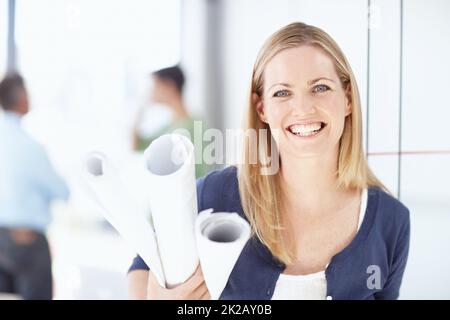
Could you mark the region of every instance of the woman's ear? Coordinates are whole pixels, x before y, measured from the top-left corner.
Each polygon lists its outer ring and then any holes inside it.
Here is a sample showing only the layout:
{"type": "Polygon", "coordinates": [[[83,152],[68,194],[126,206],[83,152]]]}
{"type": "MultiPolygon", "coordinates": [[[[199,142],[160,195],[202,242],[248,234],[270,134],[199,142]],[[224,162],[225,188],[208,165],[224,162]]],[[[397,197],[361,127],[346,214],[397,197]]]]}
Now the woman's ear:
{"type": "Polygon", "coordinates": [[[256,111],[259,117],[262,122],[267,123],[267,122],[264,110],[264,106],[262,98],[256,93],[252,93],[252,103],[253,105],[256,109],[256,111]]]}
{"type": "Polygon", "coordinates": [[[345,115],[346,117],[352,113],[352,96],[351,87],[349,83],[345,91],[346,100],[345,115]]]}

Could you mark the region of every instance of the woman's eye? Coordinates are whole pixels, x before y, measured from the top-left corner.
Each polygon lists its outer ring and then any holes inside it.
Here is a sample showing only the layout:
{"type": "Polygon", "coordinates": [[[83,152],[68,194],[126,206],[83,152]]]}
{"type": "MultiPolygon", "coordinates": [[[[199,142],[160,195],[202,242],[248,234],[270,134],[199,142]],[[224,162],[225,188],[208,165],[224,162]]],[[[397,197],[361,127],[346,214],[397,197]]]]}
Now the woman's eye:
{"type": "Polygon", "coordinates": [[[282,90],[275,92],[273,96],[274,97],[287,97],[289,94],[290,93],[286,90],[282,90]]]}
{"type": "Polygon", "coordinates": [[[313,92],[318,93],[320,93],[330,90],[330,89],[331,88],[326,85],[318,85],[313,88],[313,92]]]}

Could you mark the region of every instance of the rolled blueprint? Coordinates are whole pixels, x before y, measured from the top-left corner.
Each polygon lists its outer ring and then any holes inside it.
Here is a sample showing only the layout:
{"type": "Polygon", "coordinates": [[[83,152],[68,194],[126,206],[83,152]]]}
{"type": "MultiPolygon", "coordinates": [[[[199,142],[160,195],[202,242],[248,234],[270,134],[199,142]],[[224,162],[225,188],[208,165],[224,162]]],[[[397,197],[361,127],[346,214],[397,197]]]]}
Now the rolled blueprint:
{"type": "Polygon", "coordinates": [[[165,287],[165,278],[158,250],[157,241],[153,227],[149,221],[147,220],[143,211],[132,198],[128,191],[124,186],[117,172],[105,155],[99,152],[92,152],[87,155],[83,165],[82,178],[89,191],[91,196],[104,210],[103,214],[106,219],[119,233],[128,245],[132,249],[139,254],[153,272],[158,281],[161,286],[165,287]]]}
{"type": "Polygon", "coordinates": [[[236,262],[249,238],[250,238],[251,230],[248,222],[235,213],[220,212],[212,213],[212,208],[201,212],[198,217],[196,223],[196,230],[197,246],[204,278],[212,299],[217,300],[220,296],[226,285],[236,262]]]}
{"type": "Polygon", "coordinates": [[[198,212],[195,174],[194,149],[190,140],[182,135],[174,134],[161,136],[152,142],[144,153],[144,157],[148,174],[150,206],[167,287],[171,288],[185,281],[194,273],[199,261],[197,252],[195,236],[195,222],[198,212]]]}

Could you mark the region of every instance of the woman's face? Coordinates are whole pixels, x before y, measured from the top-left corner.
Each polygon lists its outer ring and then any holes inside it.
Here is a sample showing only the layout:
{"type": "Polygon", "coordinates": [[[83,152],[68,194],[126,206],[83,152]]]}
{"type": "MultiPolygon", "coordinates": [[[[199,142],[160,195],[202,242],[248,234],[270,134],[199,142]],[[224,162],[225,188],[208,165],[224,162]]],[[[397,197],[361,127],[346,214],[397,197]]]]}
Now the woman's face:
{"type": "Polygon", "coordinates": [[[304,157],[319,156],[329,151],[336,150],[343,131],[345,119],[351,112],[351,104],[338,76],[330,57],[320,49],[312,46],[302,46],[294,48],[285,49],[272,58],[266,66],[263,77],[264,85],[262,98],[254,94],[253,98],[260,119],[269,125],[281,156],[289,154],[298,157],[304,157]]]}

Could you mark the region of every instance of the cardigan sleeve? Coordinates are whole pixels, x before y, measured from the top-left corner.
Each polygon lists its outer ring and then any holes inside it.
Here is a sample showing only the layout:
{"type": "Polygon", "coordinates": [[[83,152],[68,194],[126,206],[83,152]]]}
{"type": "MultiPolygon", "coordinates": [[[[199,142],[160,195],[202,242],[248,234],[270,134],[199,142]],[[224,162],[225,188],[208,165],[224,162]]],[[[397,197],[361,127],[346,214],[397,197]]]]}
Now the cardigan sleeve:
{"type": "Polygon", "coordinates": [[[407,262],[409,250],[410,236],[410,225],[409,210],[405,208],[397,240],[394,251],[394,255],[389,274],[383,289],[375,294],[375,299],[386,300],[391,300],[398,299],[403,276],[407,262]]]}

